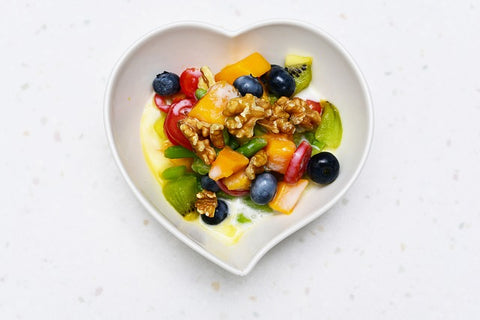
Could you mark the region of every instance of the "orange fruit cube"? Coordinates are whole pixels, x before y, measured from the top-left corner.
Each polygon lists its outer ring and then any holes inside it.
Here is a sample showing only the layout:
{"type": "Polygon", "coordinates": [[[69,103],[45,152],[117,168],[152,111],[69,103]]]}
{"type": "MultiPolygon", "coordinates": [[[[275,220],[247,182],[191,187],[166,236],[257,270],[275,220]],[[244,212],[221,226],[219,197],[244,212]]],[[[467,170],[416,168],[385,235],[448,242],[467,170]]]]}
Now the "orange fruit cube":
{"type": "Polygon", "coordinates": [[[245,169],[249,162],[248,158],[226,146],[225,148],[220,151],[215,160],[212,164],[209,173],[210,178],[216,181],[223,178],[228,177],[241,170],[245,169]]]}
{"type": "Polygon", "coordinates": [[[208,91],[196,104],[189,113],[189,116],[193,117],[211,124],[215,123],[220,124],[224,124],[225,118],[223,111],[227,105],[229,100],[238,96],[238,91],[231,85],[224,81],[221,81],[210,87],[208,91]]]}
{"type": "Polygon", "coordinates": [[[215,75],[215,80],[220,81],[222,80],[232,84],[238,77],[246,75],[251,75],[255,77],[259,77],[267,72],[271,69],[271,65],[262,55],[257,52],[255,52],[243,59],[233,64],[228,65],[215,75]]]}
{"type": "Polygon", "coordinates": [[[298,202],[303,192],[308,184],[308,180],[304,179],[300,179],[297,183],[293,184],[288,184],[283,181],[278,183],[277,187],[277,191],[273,200],[268,204],[272,209],[286,214],[291,214],[294,208],[298,202]]]}

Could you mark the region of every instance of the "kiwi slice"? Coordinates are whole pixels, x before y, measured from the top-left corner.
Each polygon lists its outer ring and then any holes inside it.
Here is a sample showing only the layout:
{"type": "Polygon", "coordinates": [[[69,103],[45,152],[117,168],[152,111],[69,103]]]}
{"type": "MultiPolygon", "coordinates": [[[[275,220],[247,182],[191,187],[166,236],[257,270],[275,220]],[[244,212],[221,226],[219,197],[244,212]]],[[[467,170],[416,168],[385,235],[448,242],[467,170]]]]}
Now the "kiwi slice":
{"type": "Polygon", "coordinates": [[[287,70],[290,74],[294,78],[296,86],[294,94],[296,94],[306,88],[307,88],[311,81],[312,77],[311,64],[312,66],[312,57],[306,57],[295,55],[287,55],[285,62],[285,66],[287,70]]]}
{"type": "Polygon", "coordinates": [[[195,210],[194,206],[196,198],[196,194],[200,191],[199,185],[197,179],[195,175],[185,175],[180,177],[175,180],[171,180],[166,183],[163,187],[163,193],[166,199],[175,209],[178,212],[183,216],[195,210]]]}

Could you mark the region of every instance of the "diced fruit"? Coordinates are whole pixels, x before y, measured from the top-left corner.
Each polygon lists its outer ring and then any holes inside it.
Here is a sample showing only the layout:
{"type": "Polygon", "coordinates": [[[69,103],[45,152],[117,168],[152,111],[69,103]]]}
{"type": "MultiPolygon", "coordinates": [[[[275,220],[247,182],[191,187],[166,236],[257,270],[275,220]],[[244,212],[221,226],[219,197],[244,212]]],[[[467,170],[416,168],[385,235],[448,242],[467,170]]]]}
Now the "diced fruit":
{"type": "Polygon", "coordinates": [[[262,149],[267,145],[267,140],[262,138],[253,138],[243,145],[239,147],[236,151],[247,157],[251,157],[256,153],[262,149]]]}
{"type": "Polygon", "coordinates": [[[297,183],[293,184],[289,184],[283,181],[278,183],[277,192],[275,196],[269,205],[272,209],[286,214],[290,214],[293,210],[300,198],[303,192],[308,184],[308,180],[304,179],[300,179],[297,183]]]}
{"type": "Polygon", "coordinates": [[[223,110],[227,105],[229,100],[238,96],[238,91],[231,85],[223,81],[217,83],[209,88],[208,92],[199,100],[188,115],[211,124],[216,123],[224,125],[225,118],[223,115],[223,110]]]}
{"type": "Polygon", "coordinates": [[[272,66],[271,70],[267,73],[265,77],[266,81],[266,85],[269,92],[270,93],[277,97],[285,96],[286,97],[290,97],[294,93],[295,89],[295,82],[294,78],[290,74],[290,73],[283,68],[278,66],[272,66]]]}
{"type": "Polygon", "coordinates": [[[233,84],[235,88],[239,91],[242,96],[244,96],[248,93],[249,93],[259,98],[261,98],[263,94],[263,87],[258,79],[250,75],[245,75],[247,76],[242,76],[236,79],[233,84]]]}
{"type": "Polygon", "coordinates": [[[201,177],[201,184],[202,188],[209,191],[216,192],[220,191],[220,189],[215,181],[208,177],[208,175],[205,175],[201,177]]]}
{"type": "Polygon", "coordinates": [[[192,170],[197,173],[201,175],[207,175],[210,170],[210,166],[206,164],[205,163],[202,159],[196,156],[195,157],[192,164],[192,170]]]}
{"type": "Polygon", "coordinates": [[[198,87],[198,83],[199,79],[202,75],[201,71],[197,68],[188,68],[184,70],[180,76],[179,81],[182,92],[188,97],[190,98],[194,98],[195,96],[195,91],[196,91],[198,87]]]}
{"type": "Polygon", "coordinates": [[[165,71],[162,73],[157,75],[153,82],[153,88],[155,92],[162,96],[171,95],[177,93],[180,89],[179,77],[175,74],[170,72],[165,71]]]}
{"type": "Polygon", "coordinates": [[[196,200],[196,195],[199,190],[198,186],[197,179],[194,175],[185,175],[173,180],[168,181],[163,187],[163,193],[167,201],[182,215],[184,215],[194,210],[194,204],[196,200]]]}
{"type": "Polygon", "coordinates": [[[319,142],[315,144],[321,149],[327,148],[334,149],[340,145],[343,131],[342,126],[341,118],[339,113],[337,109],[334,105],[327,101],[321,101],[321,104],[323,107],[322,119],[315,133],[315,138],[319,142]]]}
{"type": "Polygon", "coordinates": [[[250,191],[248,190],[229,190],[225,185],[223,182],[224,179],[219,179],[221,180],[216,181],[217,184],[220,189],[224,195],[235,197],[242,197],[249,194],[250,191]]]}
{"type": "Polygon", "coordinates": [[[244,170],[242,170],[228,177],[223,179],[222,181],[229,190],[246,190],[250,189],[251,181],[247,176],[244,170]]]}
{"type": "Polygon", "coordinates": [[[302,141],[293,155],[287,168],[284,177],[284,181],[292,184],[297,182],[304,174],[307,168],[307,165],[310,159],[312,151],[311,145],[306,141],[302,141]]]}
{"type": "Polygon", "coordinates": [[[195,157],[195,155],[192,151],[181,146],[169,146],[164,152],[164,156],[169,159],[189,158],[191,158],[195,157]]]}
{"type": "Polygon", "coordinates": [[[215,75],[215,80],[220,81],[224,80],[231,84],[239,77],[246,75],[251,75],[255,77],[259,77],[269,71],[271,67],[269,62],[261,55],[257,52],[256,52],[233,64],[227,66],[223,68],[220,72],[215,75]]]}
{"type": "Polygon", "coordinates": [[[186,116],[190,111],[193,105],[193,101],[189,99],[185,99],[173,104],[172,105],[167,114],[164,125],[164,131],[166,135],[171,142],[176,145],[180,145],[186,148],[191,150],[192,148],[189,141],[183,134],[178,126],[178,122],[186,117],[186,116]]]}
{"type": "Polygon", "coordinates": [[[312,57],[307,57],[296,55],[290,54],[286,56],[285,61],[285,66],[300,65],[306,64],[307,65],[311,65],[313,60],[312,57]]]}
{"type": "Polygon", "coordinates": [[[203,222],[210,225],[217,225],[223,221],[228,215],[228,205],[222,200],[218,200],[218,204],[216,209],[215,210],[214,217],[209,217],[204,214],[200,215],[203,222]]]}
{"type": "Polygon", "coordinates": [[[212,164],[209,174],[210,178],[216,181],[222,178],[228,177],[237,172],[243,169],[247,166],[249,162],[248,158],[226,146],[225,148],[220,151],[215,160],[212,164]]]}
{"type": "Polygon", "coordinates": [[[313,110],[317,111],[321,116],[322,114],[323,108],[319,101],[318,102],[311,100],[307,99],[306,102],[309,107],[313,110]]]}
{"type": "Polygon", "coordinates": [[[160,96],[157,92],[154,97],[154,100],[155,104],[160,111],[167,113],[170,107],[169,103],[168,105],[165,98],[166,97],[160,96]]]}
{"type": "Polygon", "coordinates": [[[294,142],[283,135],[277,134],[267,134],[262,137],[267,139],[267,143],[266,150],[268,159],[267,166],[270,170],[278,172],[284,174],[293,155],[296,149],[296,146],[294,142]]]}
{"type": "Polygon", "coordinates": [[[337,178],[339,173],[340,167],[338,160],[332,153],[328,152],[320,152],[311,158],[308,164],[307,172],[311,179],[315,182],[319,184],[328,184],[332,182],[337,178]]]}
{"type": "Polygon", "coordinates": [[[312,59],[311,57],[305,57],[294,55],[287,55],[285,62],[285,66],[290,74],[291,74],[295,81],[296,86],[294,94],[296,94],[306,88],[307,88],[311,81],[312,77],[312,73],[311,69],[312,59]]]}
{"type": "Polygon", "coordinates": [[[250,195],[251,200],[255,203],[260,205],[264,205],[270,202],[274,197],[276,193],[277,189],[277,180],[273,174],[269,173],[263,173],[258,175],[252,184],[250,195]]]}
{"type": "Polygon", "coordinates": [[[161,177],[166,180],[173,180],[178,178],[182,176],[186,173],[186,166],[182,165],[183,166],[178,166],[170,167],[166,169],[162,172],[161,177]]]}

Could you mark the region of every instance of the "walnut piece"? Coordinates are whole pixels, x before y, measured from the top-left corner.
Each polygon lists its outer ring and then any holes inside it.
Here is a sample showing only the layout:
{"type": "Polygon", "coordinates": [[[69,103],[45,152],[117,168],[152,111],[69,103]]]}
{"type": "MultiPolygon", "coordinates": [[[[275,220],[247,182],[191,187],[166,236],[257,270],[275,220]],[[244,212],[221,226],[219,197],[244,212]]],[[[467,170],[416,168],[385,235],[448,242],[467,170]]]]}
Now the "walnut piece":
{"type": "Polygon", "coordinates": [[[179,122],[179,128],[190,143],[196,154],[209,166],[216,158],[216,153],[214,148],[210,144],[210,139],[214,147],[223,148],[225,145],[222,131],[225,126],[218,124],[211,124],[204,122],[192,117],[187,117],[179,122]]]}
{"type": "Polygon", "coordinates": [[[307,105],[306,101],[300,98],[296,98],[290,99],[286,97],[280,97],[272,107],[272,116],[257,122],[269,131],[273,133],[281,133],[292,134],[297,130],[300,132],[313,130],[321,121],[321,116],[317,111],[313,110],[307,105]]]}
{"type": "Polygon", "coordinates": [[[202,66],[200,70],[203,76],[199,78],[198,84],[198,88],[204,89],[206,90],[212,86],[216,83],[214,76],[212,72],[208,66],[202,66]]]}
{"type": "Polygon", "coordinates": [[[196,209],[199,214],[204,214],[209,217],[213,217],[218,203],[216,195],[216,193],[204,189],[200,192],[196,194],[197,201],[196,199],[195,205],[196,209]]]}
{"type": "Polygon", "coordinates": [[[246,175],[250,180],[254,180],[256,175],[264,172],[264,167],[267,163],[268,157],[267,159],[267,154],[265,150],[260,150],[251,158],[249,163],[245,170],[246,175]]]}
{"type": "Polygon", "coordinates": [[[224,124],[230,133],[238,138],[251,138],[254,133],[254,127],[257,121],[271,115],[271,111],[270,104],[265,100],[257,98],[250,94],[246,94],[245,96],[231,99],[222,114],[227,117],[224,124]]]}

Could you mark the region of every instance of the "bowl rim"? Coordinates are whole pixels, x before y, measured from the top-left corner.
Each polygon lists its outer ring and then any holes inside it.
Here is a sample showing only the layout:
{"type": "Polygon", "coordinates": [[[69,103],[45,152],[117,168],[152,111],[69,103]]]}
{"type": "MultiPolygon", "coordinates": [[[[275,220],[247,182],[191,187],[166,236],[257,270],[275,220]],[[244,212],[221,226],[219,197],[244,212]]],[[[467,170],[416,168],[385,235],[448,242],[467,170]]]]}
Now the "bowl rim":
{"type": "Polygon", "coordinates": [[[130,45],[123,53],[114,65],[107,82],[104,98],[104,126],[109,147],[116,164],[122,175],[137,199],[159,223],[176,237],[192,249],[217,265],[234,274],[242,276],[247,275],[264,255],[277,244],[308,224],[330,209],[347,191],[357,179],[368,157],[373,139],[374,124],[373,103],[371,95],[366,79],[352,56],[339,41],[318,26],[303,21],[291,19],[267,19],[234,30],[230,30],[213,24],[191,20],[173,22],[158,27],[146,33],[130,45]],[[304,219],[294,224],[275,236],[255,254],[245,268],[240,269],[228,264],[213,255],[183,233],[146,199],[131,179],[120,159],[113,135],[111,123],[112,115],[112,103],[113,89],[116,85],[119,72],[138,47],[142,45],[158,34],[172,28],[183,27],[190,27],[203,29],[232,38],[250,30],[272,25],[293,26],[305,29],[323,38],[343,55],[359,80],[361,89],[366,99],[368,128],[366,145],[360,158],[359,164],[350,178],[341,190],[323,206],[304,219]]]}

